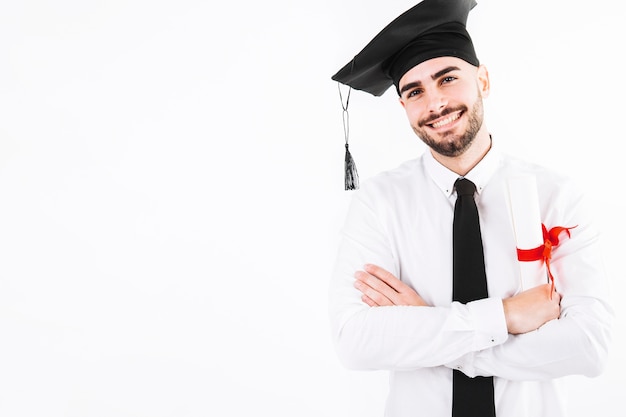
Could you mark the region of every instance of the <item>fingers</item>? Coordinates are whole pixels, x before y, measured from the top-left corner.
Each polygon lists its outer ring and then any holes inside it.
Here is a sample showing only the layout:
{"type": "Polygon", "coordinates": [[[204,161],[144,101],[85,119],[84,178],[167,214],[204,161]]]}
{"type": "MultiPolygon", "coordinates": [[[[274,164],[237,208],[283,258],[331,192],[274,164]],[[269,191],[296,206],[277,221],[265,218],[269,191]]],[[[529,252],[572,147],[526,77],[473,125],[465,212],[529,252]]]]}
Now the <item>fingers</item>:
{"type": "Polygon", "coordinates": [[[554,317],[554,318],[558,318],[560,317],[561,309],[560,302],[561,304],[561,295],[557,292],[556,287],[552,293],[551,291],[551,300],[554,317]]]}
{"type": "Polygon", "coordinates": [[[354,285],[362,294],[362,301],[371,306],[411,305],[414,306],[426,306],[426,303],[415,290],[389,272],[382,268],[371,264],[364,266],[365,271],[356,271],[355,276],[356,280],[354,285]]]}
{"type": "Polygon", "coordinates": [[[380,305],[376,303],[376,302],[366,295],[363,294],[361,298],[364,303],[371,307],[375,307],[380,306],[380,305]]]}
{"type": "Polygon", "coordinates": [[[405,292],[408,286],[388,271],[376,265],[370,264],[366,264],[364,268],[365,271],[381,280],[396,291],[399,292],[405,292]]]}
{"type": "Polygon", "coordinates": [[[397,293],[393,288],[389,287],[386,283],[374,276],[364,271],[358,271],[354,274],[356,279],[354,286],[363,294],[362,299],[365,303],[371,306],[379,306],[394,305],[394,299],[397,293]]]}
{"type": "Polygon", "coordinates": [[[356,279],[354,283],[354,287],[361,292],[361,300],[370,307],[399,305],[408,306],[426,306],[428,305],[420,295],[412,288],[389,272],[378,266],[369,264],[364,267],[365,271],[358,271],[353,275],[356,279]]]}

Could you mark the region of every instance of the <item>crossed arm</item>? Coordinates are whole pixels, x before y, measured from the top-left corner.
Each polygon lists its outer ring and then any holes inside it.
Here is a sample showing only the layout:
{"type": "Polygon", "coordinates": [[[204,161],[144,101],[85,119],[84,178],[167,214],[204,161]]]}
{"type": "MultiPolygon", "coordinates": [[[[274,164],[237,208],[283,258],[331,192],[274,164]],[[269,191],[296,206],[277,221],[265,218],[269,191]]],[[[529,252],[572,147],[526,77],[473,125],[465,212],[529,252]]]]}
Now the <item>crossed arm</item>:
{"type": "MultiPolygon", "coordinates": [[[[512,334],[523,334],[537,329],[547,322],[560,317],[560,295],[556,291],[550,296],[551,284],[545,284],[527,290],[508,298],[502,300],[508,332],[512,334]]],[[[418,293],[385,269],[375,265],[366,264],[363,271],[355,272],[355,288],[362,293],[362,301],[371,307],[386,306],[428,306],[418,293]]]]}
{"type": "MultiPolygon", "coordinates": [[[[553,224],[578,224],[576,236],[566,241],[552,259],[552,267],[557,277],[557,293],[550,293],[550,285],[543,285],[509,296],[516,286],[510,276],[492,277],[497,282],[510,282],[498,287],[497,293],[509,298],[494,297],[465,304],[456,302],[446,303],[447,295],[436,282],[421,295],[419,286],[414,287],[398,278],[401,270],[417,285],[430,285],[423,277],[447,277],[448,269],[430,268],[430,264],[415,268],[417,261],[398,251],[399,246],[390,237],[401,237],[402,230],[394,230],[394,223],[389,223],[384,210],[370,194],[360,194],[347,217],[331,282],[329,306],[333,339],[339,358],[348,368],[405,371],[439,367],[456,368],[460,363],[468,376],[495,376],[510,380],[545,380],[573,374],[593,375],[598,373],[606,362],[613,313],[608,302],[608,291],[601,261],[596,230],[575,209],[576,203],[566,204],[575,213],[566,219],[548,217],[553,224]]],[[[445,253],[446,247],[435,247],[432,253],[445,253]]],[[[492,273],[507,273],[508,268],[492,269],[492,273]]]]}

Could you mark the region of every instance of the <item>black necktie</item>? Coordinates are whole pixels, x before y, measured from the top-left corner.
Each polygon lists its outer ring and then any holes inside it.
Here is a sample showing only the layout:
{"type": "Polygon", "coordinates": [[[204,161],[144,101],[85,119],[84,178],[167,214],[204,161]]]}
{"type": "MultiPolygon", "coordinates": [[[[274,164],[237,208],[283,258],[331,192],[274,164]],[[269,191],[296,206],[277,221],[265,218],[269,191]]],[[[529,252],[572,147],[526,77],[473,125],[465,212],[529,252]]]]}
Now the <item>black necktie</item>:
{"type": "MultiPolygon", "coordinates": [[[[488,297],[482,242],[478,214],[474,198],[475,185],[470,181],[462,177],[456,181],[455,186],[457,193],[457,199],[454,210],[453,233],[453,300],[464,303],[488,297]]],[[[453,370],[453,394],[452,417],[495,417],[493,377],[479,377],[471,378],[457,370],[453,370]]]]}

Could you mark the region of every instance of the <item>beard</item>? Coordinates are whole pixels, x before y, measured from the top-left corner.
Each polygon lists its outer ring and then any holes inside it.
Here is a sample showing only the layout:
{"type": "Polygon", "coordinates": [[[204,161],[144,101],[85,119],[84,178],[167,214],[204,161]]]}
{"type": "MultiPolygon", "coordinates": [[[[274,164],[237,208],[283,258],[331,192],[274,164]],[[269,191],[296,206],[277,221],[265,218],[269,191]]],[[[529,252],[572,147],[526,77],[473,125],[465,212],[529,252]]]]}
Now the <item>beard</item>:
{"type": "Polygon", "coordinates": [[[426,145],[430,147],[434,152],[447,157],[455,157],[464,153],[473,142],[478,132],[482,126],[484,115],[483,104],[480,95],[468,114],[469,118],[469,123],[468,127],[464,133],[460,135],[455,134],[451,131],[443,132],[443,140],[437,141],[422,127],[438,118],[457,111],[468,112],[468,107],[463,105],[456,108],[446,109],[440,114],[423,121],[420,121],[417,126],[412,126],[414,131],[426,145]]]}

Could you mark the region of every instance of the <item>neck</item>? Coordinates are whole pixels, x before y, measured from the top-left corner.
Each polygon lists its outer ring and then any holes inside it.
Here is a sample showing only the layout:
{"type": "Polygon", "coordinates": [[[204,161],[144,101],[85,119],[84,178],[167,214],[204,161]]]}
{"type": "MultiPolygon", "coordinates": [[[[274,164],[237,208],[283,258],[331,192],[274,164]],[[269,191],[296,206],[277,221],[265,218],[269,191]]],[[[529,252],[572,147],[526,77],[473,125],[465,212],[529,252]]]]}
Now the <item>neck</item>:
{"type": "Polygon", "coordinates": [[[454,157],[450,157],[439,154],[431,150],[433,157],[440,163],[452,171],[461,176],[464,176],[472,170],[483,158],[487,154],[491,147],[491,137],[486,129],[481,129],[468,149],[462,154],[454,157]]]}

